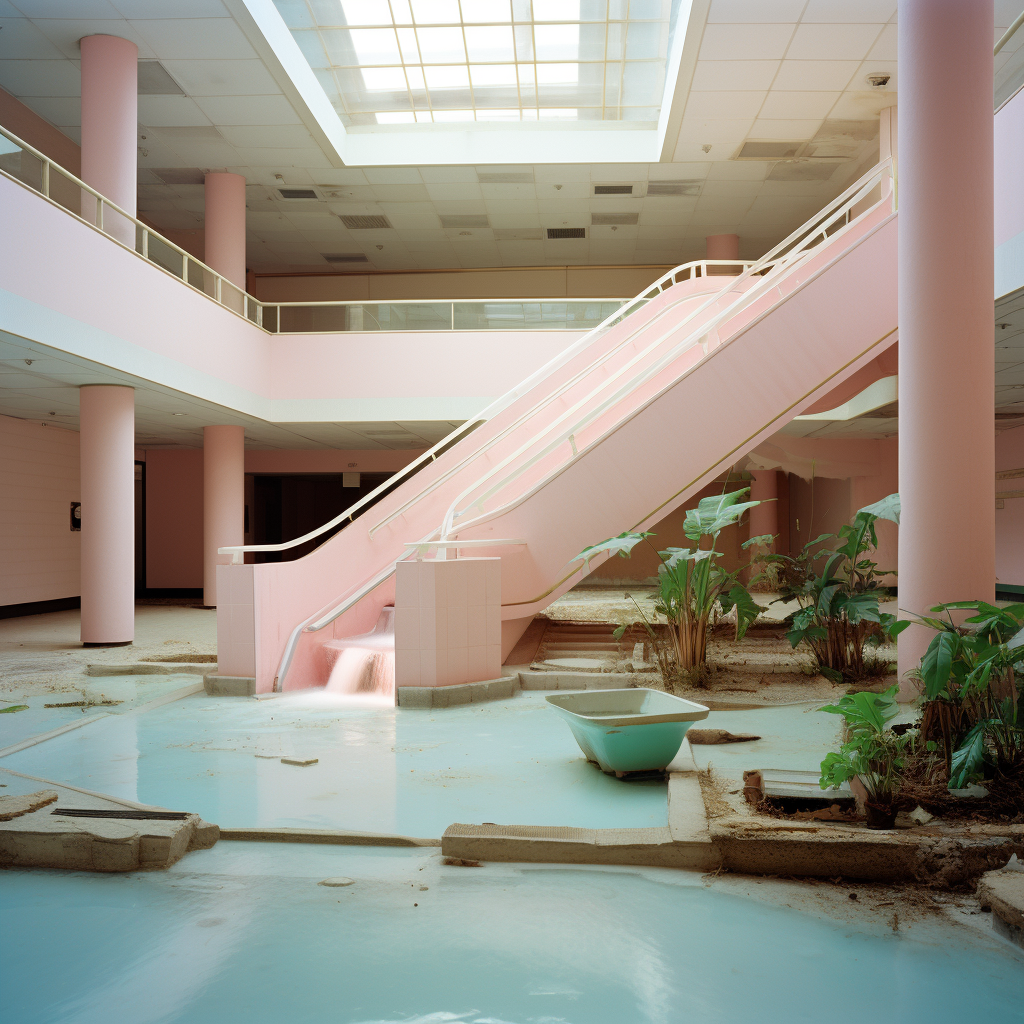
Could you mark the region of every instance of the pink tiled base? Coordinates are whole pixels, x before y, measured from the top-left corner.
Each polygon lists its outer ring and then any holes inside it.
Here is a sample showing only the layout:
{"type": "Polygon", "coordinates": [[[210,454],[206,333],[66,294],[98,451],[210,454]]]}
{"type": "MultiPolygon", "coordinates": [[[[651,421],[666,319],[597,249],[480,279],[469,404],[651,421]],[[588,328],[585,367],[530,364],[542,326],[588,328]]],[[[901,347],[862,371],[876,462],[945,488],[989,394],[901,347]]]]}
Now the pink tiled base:
{"type": "Polygon", "coordinates": [[[501,672],[500,558],[467,558],[463,559],[402,562],[397,563],[395,619],[395,660],[396,686],[440,686],[465,684],[495,679],[501,672]]]}
{"type": "Polygon", "coordinates": [[[218,670],[221,675],[254,677],[256,673],[256,653],[254,615],[254,582],[253,565],[217,565],[217,634],[218,670]]]}

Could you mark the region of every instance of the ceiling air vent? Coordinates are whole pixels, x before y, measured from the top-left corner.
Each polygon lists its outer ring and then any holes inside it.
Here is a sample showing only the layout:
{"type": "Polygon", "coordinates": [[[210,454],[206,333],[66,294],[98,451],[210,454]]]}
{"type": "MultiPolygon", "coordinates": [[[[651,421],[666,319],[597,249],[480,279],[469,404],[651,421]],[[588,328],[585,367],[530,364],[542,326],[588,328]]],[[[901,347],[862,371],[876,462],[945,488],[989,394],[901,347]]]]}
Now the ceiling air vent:
{"type": "Polygon", "coordinates": [[[205,181],[205,174],[200,168],[151,168],[152,173],[167,185],[202,185],[205,181]]]}
{"type": "Polygon", "coordinates": [[[137,66],[137,87],[138,95],[184,95],[184,91],[178,85],[158,60],[139,60],[137,66]]]}
{"type": "Polygon", "coordinates": [[[318,196],[315,190],[307,188],[278,188],[278,192],[282,200],[317,200],[318,196]]]}
{"type": "Polygon", "coordinates": [[[593,192],[594,195],[633,195],[633,186],[624,184],[609,184],[607,185],[594,185],[593,192]]]}
{"type": "Polygon", "coordinates": [[[485,215],[440,215],[441,228],[450,229],[485,228],[489,227],[488,217],[485,215]]]}
{"type": "Polygon", "coordinates": [[[369,258],[363,253],[322,253],[322,258],[329,263],[336,264],[367,263],[369,258]]]}
{"type": "Polygon", "coordinates": [[[547,239],[561,239],[582,238],[586,237],[586,228],[547,228],[547,239]]]}
{"type": "Polygon", "coordinates": [[[594,226],[605,225],[634,225],[638,224],[638,213],[634,212],[632,213],[598,213],[592,214],[591,223],[594,226]]]}
{"type": "Polygon", "coordinates": [[[647,187],[647,197],[699,196],[703,182],[699,179],[692,180],[672,180],[650,181],[647,187]]]}
{"type": "Polygon", "coordinates": [[[390,229],[392,226],[386,217],[381,215],[341,215],[340,219],[346,228],[353,230],[390,229]]]}
{"type": "Polygon", "coordinates": [[[534,182],[534,175],[532,171],[497,171],[483,172],[477,171],[477,177],[479,182],[483,184],[528,184],[534,182]]]}
{"type": "Polygon", "coordinates": [[[803,144],[799,142],[746,142],[741,149],[737,159],[754,159],[758,160],[781,159],[795,157],[803,144]]]}

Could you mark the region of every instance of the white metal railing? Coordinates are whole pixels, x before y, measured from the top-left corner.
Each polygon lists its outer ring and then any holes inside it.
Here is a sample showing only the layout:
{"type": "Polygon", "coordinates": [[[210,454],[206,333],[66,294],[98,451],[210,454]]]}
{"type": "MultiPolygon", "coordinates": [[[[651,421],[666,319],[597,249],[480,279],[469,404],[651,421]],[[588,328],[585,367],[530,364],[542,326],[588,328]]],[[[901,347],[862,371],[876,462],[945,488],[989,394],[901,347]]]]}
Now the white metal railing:
{"type": "Polygon", "coordinates": [[[40,194],[73,216],[97,229],[117,243],[134,252],[230,310],[262,327],[260,305],[255,298],[129,213],[41,152],[0,126],[0,171],[7,177],[40,194]]]}
{"type": "Polygon", "coordinates": [[[358,332],[493,331],[524,330],[569,331],[589,330],[614,315],[627,298],[500,298],[429,301],[422,300],[286,302],[262,302],[129,213],[41,152],[0,126],[0,173],[37,193],[206,296],[270,334],[300,334],[358,332]]]}
{"type": "MultiPolygon", "coordinates": [[[[783,279],[815,253],[819,246],[845,233],[852,223],[887,199],[895,211],[896,195],[893,160],[883,160],[761,259],[745,267],[741,274],[730,279],[726,286],[686,316],[684,324],[740,288],[744,291],[652,363],[566,428],[566,418],[585,407],[621,373],[610,378],[475,482],[450,505],[442,525],[406,550],[434,541],[441,540],[440,558],[448,548],[457,547],[452,535],[498,515],[518,501],[518,497],[455,528],[455,519],[465,515],[523,475],[530,467],[568,442],[570,451],[565,461],[547,471],[543,479],[532,486],[531,493],[566,469],[579,455],[573,437],[614,405],[652,379],[687,349],[700,343],[706,356],[712,331],[779,286],[783,279]],[[457,511],[460,503],[558,427],[563,427],[543,449],[472,500],[464,512],[457,511]]],[[[395,573],[394,562],[367,581],[325,607],[294,628],[287,643],[275,682],[275,690],[282,687],[301,632],[319,630],[332,623],[395,573]]],[[[667,274],[620,312],[621,319],[672,283],[683,266],[667,274]]],[[[680,329],[678,321],[643,353],[648,354],[680,329]]],[[[571,347],[576,352],[607,327],[603,325],[571,347]]],[[[591,373],[603,360],[586,369],[591,373]]],[[[641,357],[635,357],[629,365],[635,365],[641,357]]]]}
{"type": "Polygon", "coordinates": [[[514,330],[574,331],[591,329],[616,312],[629,299],[625,298],[500,298],[444,300],[396,300],[378,301],[356,300],[309,302],[261,302],[262,326],[276,334],[304,334],[332,332],[393,333],[443,331],[492,332],[514,330]]]}

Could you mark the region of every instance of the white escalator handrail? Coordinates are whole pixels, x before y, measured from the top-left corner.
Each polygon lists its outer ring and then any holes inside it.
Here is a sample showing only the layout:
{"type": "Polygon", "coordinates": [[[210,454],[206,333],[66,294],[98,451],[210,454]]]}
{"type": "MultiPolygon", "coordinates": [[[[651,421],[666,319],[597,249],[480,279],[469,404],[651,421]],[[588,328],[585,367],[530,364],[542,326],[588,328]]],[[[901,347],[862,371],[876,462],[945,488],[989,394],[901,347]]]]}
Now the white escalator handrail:
{"type": "MultiPolygon", "coordinates": [[[[483,508],[484,501],[520,477],[539,461],[567,442],[605,412],[651,379],[683,353],[760,296],[778,285],[780,279],[814,253],[821,242],[832,242],[849,228],[849,222],[830,234],[828,230],[847,216],[850,209],[865,198],[880,182],[890,164],[888,160],[873,168],[814,218],[756,263],[751,270],[734,279],[702,307],[720,301],[754,275],[764,275],[733,302],[680,341],[666,354],[588,412],[526,461],[519,462],[522,455],[576,412],[585,407],[618,375],[614,375],[579,401],[574,406],[507,457],[462,492],[449,507],[440,531],[442,538],[451,538],[455,520],[469,511],[457,512],[458,506],[481,486],[511,464],[518,462],[514,471],[473,499],[469,506],[483,508]],[[780,257],[777,253],[803,234],[803,240],[798,246],[780,257]]],[[[652,350],[680,329],[675,324],[672,329],[647,349],[652,350]]]]}

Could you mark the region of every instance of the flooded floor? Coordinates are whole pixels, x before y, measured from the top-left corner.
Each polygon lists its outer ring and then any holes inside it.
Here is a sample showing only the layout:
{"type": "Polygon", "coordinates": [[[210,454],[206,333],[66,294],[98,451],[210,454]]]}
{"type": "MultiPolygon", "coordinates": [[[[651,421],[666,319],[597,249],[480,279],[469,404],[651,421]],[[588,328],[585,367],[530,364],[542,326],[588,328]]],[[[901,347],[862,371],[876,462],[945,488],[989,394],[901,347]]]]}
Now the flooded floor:
{"type": "Polygon", "coordinates": [[[447,1024],[677,1024],[690,1021],[729,1024],[911,1024],[1018,1023],[1024,954],[980,928],[935,909],[904,912],[897,931],[891,925],[893,896],[873,910],[869,891],[854,905],[842,891],[832,900],[801,899],[792,883],[727,884],[677,870],[490,864],[477,868],[444,866],[436,851],[225,843],[190,855],[167,872],[119,876],[33,871],[6,872],[0,892],[0,989],[0,1021],[12,1024],[102,1024],[115,1019],[140,1024],[447,1024]],[[318,882],[342,875],[351,885],[327,888],[318,882]]]}

